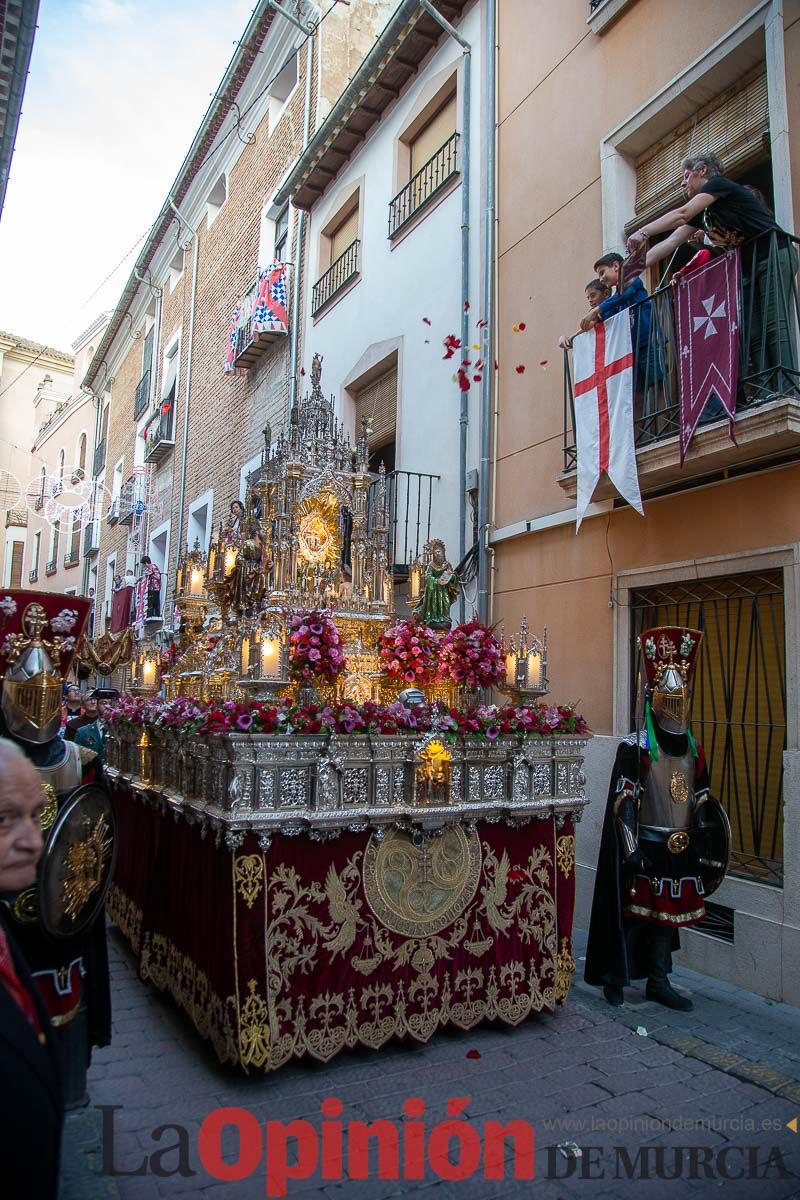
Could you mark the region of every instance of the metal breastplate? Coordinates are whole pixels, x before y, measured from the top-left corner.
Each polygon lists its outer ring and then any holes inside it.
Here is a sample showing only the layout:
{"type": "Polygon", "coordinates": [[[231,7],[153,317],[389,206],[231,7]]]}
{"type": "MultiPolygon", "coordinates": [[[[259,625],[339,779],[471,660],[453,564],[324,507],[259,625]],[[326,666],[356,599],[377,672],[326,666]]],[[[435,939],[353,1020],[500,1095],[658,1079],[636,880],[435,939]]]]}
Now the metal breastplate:
{"type": "Polygon", "coordinates": [[[694,807],[694,790],[695,760],[689,748],[684,756],[669,756],[661,753],[657,761],[651,763],[641,795],[639,811],[639,824],[665,829],[684,830],[691,827],[694,807]]]}
{"type": "Polygon", "coordinates": [[[57,766],[36,768],[43,783],[48,784],[59,794],[70,792],[81,784],[82,774],[82,758],[78,746],[71,742],[64,742],[65,753],[63,760],[57,766]]]}

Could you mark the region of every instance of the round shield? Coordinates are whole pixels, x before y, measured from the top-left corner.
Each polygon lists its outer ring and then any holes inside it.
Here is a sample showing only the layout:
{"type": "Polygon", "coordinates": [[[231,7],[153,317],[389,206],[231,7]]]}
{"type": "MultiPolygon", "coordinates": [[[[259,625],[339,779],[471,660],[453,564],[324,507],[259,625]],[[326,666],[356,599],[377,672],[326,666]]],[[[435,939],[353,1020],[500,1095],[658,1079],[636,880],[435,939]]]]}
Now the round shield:
{"type": "Polygon", "coordinates": [[[732,839],[730,822],[726,811],[719,800],[710,795],[698,805],[694,830],[700,834],[699,871],[704,887],[706,897],[712,895],[719,887],[726,875],[729,863],[732,839]]]}
{"type": "Polygon", "coordinates": [[[79,933],[91,923],[101,907],[112,878],[116,855],[116,822],[109,795],[103,788],[93,785],[76,788],[63,805],[50,831],[41,860],[38,878],[38,900],[40,919],[45,929],[55,937],[68,937],[79,933]]]}

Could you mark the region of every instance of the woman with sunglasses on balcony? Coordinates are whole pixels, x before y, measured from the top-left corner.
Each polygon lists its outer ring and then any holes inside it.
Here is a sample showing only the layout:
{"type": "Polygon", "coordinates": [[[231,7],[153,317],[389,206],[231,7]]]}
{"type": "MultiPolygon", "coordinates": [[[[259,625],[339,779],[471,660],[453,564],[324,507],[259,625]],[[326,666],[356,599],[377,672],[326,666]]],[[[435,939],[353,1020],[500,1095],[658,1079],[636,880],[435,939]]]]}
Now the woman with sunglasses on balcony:
{"type": "Polygon", "coordinates": [[[798,258],[790,237],[780,226],[756,190],[725,177],[720,159],[711,153],[686,157],[682,163],[682,189],[686,196],[685,204],[645,224],[628,238],[628,253],[632,252],[642,241],[665,233],[670,235],[648,249],[647,267],[664,260],[702,229],[712,245],[723,251],[749,243],[742,252],[743,320],[750,328],[743,330],[749,352],[746,374],[762,378],[762,384],[777,383],[780,373],[795,372],[797,357],[791,328],[797,309],[797,297],[794,280],[798,265],[798,258]]]}

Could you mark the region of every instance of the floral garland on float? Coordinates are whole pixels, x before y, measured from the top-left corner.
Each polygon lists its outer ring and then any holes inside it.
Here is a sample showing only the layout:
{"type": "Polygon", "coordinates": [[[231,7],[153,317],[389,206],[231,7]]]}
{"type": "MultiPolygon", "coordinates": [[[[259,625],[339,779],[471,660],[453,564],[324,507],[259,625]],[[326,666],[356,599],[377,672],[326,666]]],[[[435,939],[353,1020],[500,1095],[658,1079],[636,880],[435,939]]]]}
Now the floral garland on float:
{"type": "Polygon", "coordinates": [[[455,628],[443,635],[441,651],[441,673],[459,686],[470,689],[482,689],[496,686],[505,673],[505,662],[501,644],[490,629],[476,618],[455,628]]]}
{"type": "Polygon", "coordinates": [[[380,640],[379,654],[382,672],[389,679],[420,687],[432,684],[440,677],[441,669],[440,657],[442,644],[442,635],[424,624],[409,619],[397,623],[385,631],[380,640]]]}
{"type": "Polygon", "coordinates": [[[375,702],[297,705],[284,698],[273,704],[227,701],[219,705],[181,696],[169,701],[122,695],[107,713],[107,724],[119,731],[145,730],[152,736],[175,734],[186,737],[203,737],[231,734],[383,734],[435,732],[452,741],[465,734],[493,741],[500,737],[571,735],[583,736],[591,731],[574,704],[521,706],[479,705],[463,711],[439,702],[410,706],[397,701],[384,706],[375,702]]]}

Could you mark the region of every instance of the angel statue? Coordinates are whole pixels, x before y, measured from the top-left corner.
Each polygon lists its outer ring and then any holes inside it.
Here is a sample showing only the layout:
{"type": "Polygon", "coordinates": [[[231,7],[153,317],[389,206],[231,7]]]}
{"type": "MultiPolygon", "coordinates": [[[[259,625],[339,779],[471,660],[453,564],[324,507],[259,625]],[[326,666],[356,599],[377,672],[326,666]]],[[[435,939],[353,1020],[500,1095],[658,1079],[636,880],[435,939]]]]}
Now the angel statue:
{"type": "Polygon", "coordinates": [[[432,628],[449,629],[451,625],[450,609],[459,594],[460,580],[446,557],[445,543],[440,539],[433,539],[425,545],[423,561],[427,564],[423,589],[414,611],[421,622],[432,628]]]}

